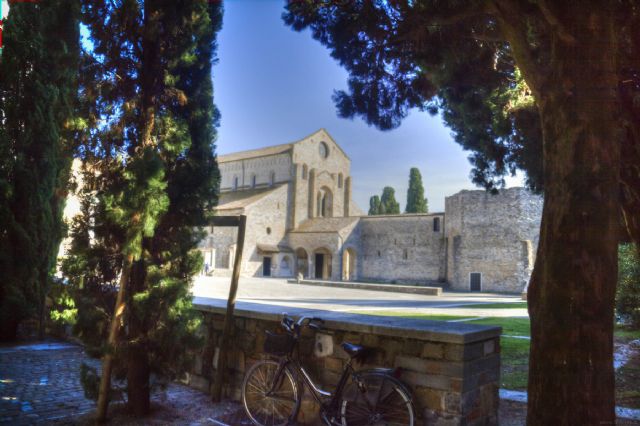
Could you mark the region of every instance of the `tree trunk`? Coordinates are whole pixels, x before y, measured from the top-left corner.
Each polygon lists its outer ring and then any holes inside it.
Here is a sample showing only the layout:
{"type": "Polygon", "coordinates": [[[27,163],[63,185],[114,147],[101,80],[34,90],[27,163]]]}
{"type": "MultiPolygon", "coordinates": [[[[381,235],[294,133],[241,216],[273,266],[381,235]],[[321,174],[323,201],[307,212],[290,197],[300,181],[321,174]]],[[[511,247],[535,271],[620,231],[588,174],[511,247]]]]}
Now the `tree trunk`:
{"type": "Polygon", "coordinates": [[[620,165],[619,136],[616,124],[617,109],[613,27],[607,10],[597,11],[589,7],[577,6],[568,29],[577,39],[575,45],[555,40],[551,55],[552,73],[546,86],[537,88],[544,138],[545,198],[538,254],[528,293],[531,330],[528,413],[527,425],[590,425],[615,424],[613,348],[614,301],[617,276],[617,250],[620,233],[620,212],[619,191],[620,165]]]}
{"type": "Polygon", "coordinates": [[[150,406],[150,389],[149,382],[150,372],[148,359],[146,349],[137,345],[129,349],[127,367],[127,388],[128,404],[134,416],[139,417],[148,415],[150,406]]]}
{"type": "Polygon", "coordinates": [[[111,373],[113,365],[114,355],[119,336],[121,318],[123,316],[126,304],[126,288],[128,284],[133,259],[133,255],[129,254],[124,260],[119,283],[119,287],[114,312],[110,326],[110,331],[108,339],[108,352],[104,355],[103,360],[101,379],[97,404],[97,411],[96,420],[100,423],[106,420],[108,406],[111,386],[111,373]]]}
{"type": "MultiPolygon", "coordinates": [[[[149,360],[147,355],[144,317],[145,313],[140,314],[131,301],[130,304],[131,309],[127,318],[129,347],[127,353],[127,388],[128,404],[130,409],[135,416],[140,417],[149,413],[150,403],[150,388],[149,383],[150,373],[149,360]]],[[[132,268],[130,287],[130,297],[145,290],[146,274],[146,268],[145,261],[142,259],[135,262],[132,268]]],[[[143,239],[143,244],[148,240],[143,239]]]]}

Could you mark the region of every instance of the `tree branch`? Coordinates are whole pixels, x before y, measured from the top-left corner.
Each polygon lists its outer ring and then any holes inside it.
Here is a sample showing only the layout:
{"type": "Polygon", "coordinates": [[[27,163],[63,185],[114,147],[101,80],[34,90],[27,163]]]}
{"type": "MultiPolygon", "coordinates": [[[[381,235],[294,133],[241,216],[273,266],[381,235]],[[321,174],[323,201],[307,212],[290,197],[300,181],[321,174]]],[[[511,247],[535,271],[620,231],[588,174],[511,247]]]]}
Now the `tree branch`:
{"type": "Polygon", "coordinates": [[[488,4],[489,8],[495,15],[505,39],[509,44],[513,53],[514,58],[534,96],[538,100],[542,99],[541,94],[542,88],[546,78],[545,70],[538,64],[533,51],[527,39],[526,13],[514,1],[496,0],[490,0],[488,4]]]}
{"type": "Polygon", "coordinates": [[[566,30],[564,26],[550,8],[546,0],[538,0],[537,4],[541,12],[545,19],[558,36],[560,40],[569,45],[575,45],[577,42],[576,38],[566,30]]]}

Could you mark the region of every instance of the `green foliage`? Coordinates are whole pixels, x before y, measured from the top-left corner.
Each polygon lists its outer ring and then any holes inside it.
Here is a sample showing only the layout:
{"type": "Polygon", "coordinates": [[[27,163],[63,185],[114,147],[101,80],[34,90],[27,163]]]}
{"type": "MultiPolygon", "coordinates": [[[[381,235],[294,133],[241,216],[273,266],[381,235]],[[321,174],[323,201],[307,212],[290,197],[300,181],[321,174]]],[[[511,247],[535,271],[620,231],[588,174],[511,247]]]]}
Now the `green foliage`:
{"type": "Polygon", "coordinates": [[[407,194],[407,202],[405,210],[406,213],[428,213],[428,209],[427,200],[424,196],[424,188],[420,171],[416,168],[411,168],[410,171],[409,184],[407,194]]]}
{"type": "Polygon", "coordinates": [[[82,153],[84,166],[79,193],[82,213],[73,223],[71,249],[63,267],[77,311],[74,330],[94,356],[101,356],[107,351],[114,353],[114,379],[124,381],[136,355],[143,354],[143,360],[151,375],[172,379],[182,373],[190,360],[186,353],[202,344],[198,333],[200,317],[192,307],[190,289],[193,275],[201,269],[202,257],[196,247],[203,235],[202,227],[217,202],[219,176],[214,145],[219,114],[213,103],[211,72],[216,46],[216,34],[221,25],[221,2],[152,0],[125,3],[126,13],[114,4],[96,0],[87,1],[82,13],[94,48],[85,55],[83,67],[82,104],[89,130],[83,136],[82,153]],[[129,280],[121,339],[114,348],[106,345],[120,275],[126,255],[133,255],[134,261],[129,280]],[[122,45],[143,47],[139,49],[122,50],[122,45]]]}
{"type": "Polygon", "coordinates": [[[375,196],[370,197],[370,205],[368,213],[368,215],[377,215],[381,214],[380,211],[381,206],[380,197],[377,195],[373,195],[375,196]]]}
{"type": "Polygon", "coordinates": [[[616,298],[616,311],[617,315],[623,322],[636,329],[640,329],[640,252],[635,244],[620,244],[618,260],[619,258],[618,280],[616,298]]]}
{"type": "Polygon", "coordinates": [[[42,332],[46,298],[51,282],[60,243],[66,230],[62,219],[76,123],[74,119],[78,72],[79,34],[78,22],[80,8],[78,0],[61,0],[56,2],[17,2],[12,5],[4,27],[3,36],[4,48],[0,63],[0,266],[3,275],[0,281],[0,339],[14,339],[18,322],[30,316],[39,318],[42,332]]]}
{"type": "Polygon", "coordinates": [[[370,207],[367,215],[400,214],[400,210],[399,203],[395,199],[395,190],[391,187],[384,187],[383,190],[382,196],[380,197],[376,195],[370,198],[370,207]]]}
{"type": "Polygon", "coordinates": [[[542,188],[542,133],[535,103],[518,71],[507,42],[502,41],[495,21],[478,2],[442,2],[418,1],[406,2],[289,2],[283,19],[295,30],[310,29],[314,38],[329,48],[333,57],[349,72],[348,91],[337,91],[333,97],[341,117],[361,116],[365,121],[384,130],[397,127],[413,107],[435,114],[439,111],[447,125],[454,130],[455,141],[471,152],[473,182],[492,188],[504,186],[504,174],[513,174],[517,167],[527,172],[529,186],[536,190],[542,188]]]}
{"type": "Polygon", "coordinates": [[[383,190],[382,197],[381,195],[380,210],[381,214],[400,214],[400,207],[398,203],[395,198],[395,190],[391,187],[384,187],[383,190]]]}

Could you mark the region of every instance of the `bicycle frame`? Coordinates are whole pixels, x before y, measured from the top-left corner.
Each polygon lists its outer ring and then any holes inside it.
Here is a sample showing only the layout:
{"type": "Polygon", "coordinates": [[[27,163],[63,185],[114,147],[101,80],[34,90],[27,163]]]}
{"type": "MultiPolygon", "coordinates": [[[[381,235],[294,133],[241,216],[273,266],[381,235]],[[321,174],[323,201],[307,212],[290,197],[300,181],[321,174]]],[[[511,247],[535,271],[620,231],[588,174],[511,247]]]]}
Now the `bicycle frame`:
{"type": "Polygon", "coordinates": [[[293,369],[294,373],[297,377],[302,378],[303,383],[311,390],[311,394],[320,406],[323,412],[335,413],[341,400],[343,391],[346,385],[348,380],[355,372],[351,364],[351,360],[349,360],[343,369],[342,374],[335,389],[334,393],[323,390],[319,387],[316,384],[298,360],[289,356],[280,358],[278,368],[274,376],[274,380],[271,389],[266,393],[271,394],[277,387],[286,367],[289,366],[293,369]]]}

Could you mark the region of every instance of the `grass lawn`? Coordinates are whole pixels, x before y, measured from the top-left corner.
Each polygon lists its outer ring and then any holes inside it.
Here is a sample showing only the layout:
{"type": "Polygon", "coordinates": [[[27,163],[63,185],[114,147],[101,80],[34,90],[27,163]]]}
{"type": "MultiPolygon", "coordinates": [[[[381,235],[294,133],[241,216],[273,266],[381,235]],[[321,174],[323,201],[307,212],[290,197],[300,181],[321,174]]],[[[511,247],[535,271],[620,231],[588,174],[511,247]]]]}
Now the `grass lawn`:
{"type": "Polygon", "coordinates": [[[513,302],[511,303],[479,303],[475,304],[463,305],[459,306],[459,308],[464,309],[527,309],[527,302],[513,302]]]}
{"type": "MultiPolygon", "coordinates": [[[[471,317],[444,315],[407,314],[403,312],[381,311],[358,312],[359,314],[393,316],[418,319],[451,321],[467,318],[466,323],[484,325],[497,325],[503,327],[503,334],[501,338],[501,368],[500,387],[513,390],[526,390],[528,378],[528,363],[530,340],[510,336],[530,336],[530,322],[529,318],[489,317],[475,320],[471,317]]],[[[626,364],[616,371],[616,399],[618,405],[631,408],[640,408],[640,355],[637,355],[626,364]]],[[[627,343],[632,340],[640,339],[640,330],[630,330],[616,325],[614,334],[616,343],[627,343]]],[[[485,307],[491,306],[486,303],[485,307]]],[[[526,302],[522,303],[526,306],[526,302]]]]}

